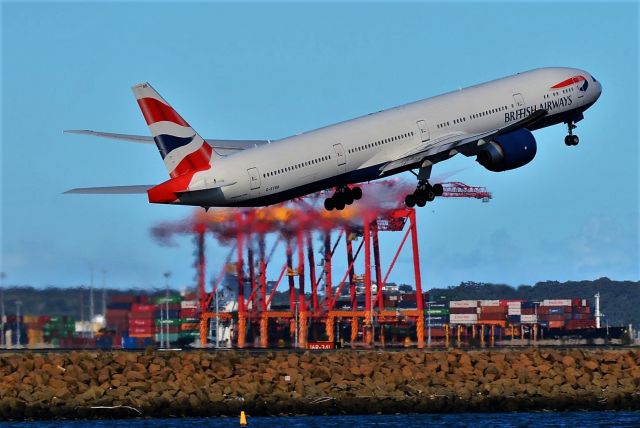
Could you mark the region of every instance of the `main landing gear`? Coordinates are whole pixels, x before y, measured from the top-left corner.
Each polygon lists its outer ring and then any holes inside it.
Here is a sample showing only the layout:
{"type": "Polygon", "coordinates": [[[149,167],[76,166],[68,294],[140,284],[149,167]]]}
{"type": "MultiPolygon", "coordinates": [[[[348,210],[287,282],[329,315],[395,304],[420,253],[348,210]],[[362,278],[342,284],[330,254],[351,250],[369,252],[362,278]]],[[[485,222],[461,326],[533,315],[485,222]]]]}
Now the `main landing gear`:
{"type": "Polygon", "coordinates": [[[358,187],[349,188],[348,186],[341,186],[336,188],[336,190],[333,196],[325,199],[324,204],[325,209],[329,211],[335,209],[339,211],[344,209],[346,205],[351,205],[354,201],[362,198],[362,189],[358,187]]]}
{"type": "Polygon", "coordinates": [[[443,186],[440,184],[431,185],[428,180],[431,172],[431,165],[427,166],[421,166],[417,175],[418,183],[416,190],[411,194],[407,195],[405,198],[405,203],[407,207],[411,208],[415,206],[424,207],[427,202],[431,202],[438,196],[442,196],[443,192],[443,186]]]}
{"type": "Polygon", "coordinates": [[[431,202],[438,196],[442,196],[443,192],[443,186],[438,183],[434,185],[429,184],[428,180],[420,180],[416,189],[414,193],[410,194],[405,197],[405,202],[406,206],[411,208],[415,206],[424,207],[427,202],[431,202]]]}
{"type": "Polygon", "coordinates": [[[573,121],[571,121],[567,123],[568,129],[568,134],[565,138],[564,141],[567,146],[574,146],[578,145],[579,141],[579,137],[578,136],[573,134],[573,130],[577,127],[573,121]]]}

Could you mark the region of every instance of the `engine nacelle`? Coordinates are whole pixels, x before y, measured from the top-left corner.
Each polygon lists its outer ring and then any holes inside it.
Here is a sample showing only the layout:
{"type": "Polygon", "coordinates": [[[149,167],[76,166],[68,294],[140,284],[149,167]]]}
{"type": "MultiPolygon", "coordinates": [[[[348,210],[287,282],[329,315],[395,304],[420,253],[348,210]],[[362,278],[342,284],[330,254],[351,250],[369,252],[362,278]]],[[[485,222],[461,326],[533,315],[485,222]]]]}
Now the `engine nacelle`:
{"type": "Polygon", "coordinates": [[[499,136],[483,145],[481,150],[477,155],[477,161],[488,170],[495,172],[501,172],[517,168],[525,165],[531,161],[535,157],[537,150],[536,140],[531,132],[526,129],[521,129],[499,136]]]}

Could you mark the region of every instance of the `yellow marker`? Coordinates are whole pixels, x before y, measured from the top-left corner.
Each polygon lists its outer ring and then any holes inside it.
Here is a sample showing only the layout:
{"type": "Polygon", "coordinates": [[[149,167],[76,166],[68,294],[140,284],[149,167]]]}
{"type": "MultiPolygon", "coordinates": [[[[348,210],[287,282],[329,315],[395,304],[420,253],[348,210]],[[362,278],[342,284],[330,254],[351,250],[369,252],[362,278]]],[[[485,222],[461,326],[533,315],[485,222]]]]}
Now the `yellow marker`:
{"type": "Polygon", "coordinates": [[[240,416],[240,424],[241,426],[245,426],[247,425],[247,421],[246,416],[244,411],[241,411],[240,416]]]}

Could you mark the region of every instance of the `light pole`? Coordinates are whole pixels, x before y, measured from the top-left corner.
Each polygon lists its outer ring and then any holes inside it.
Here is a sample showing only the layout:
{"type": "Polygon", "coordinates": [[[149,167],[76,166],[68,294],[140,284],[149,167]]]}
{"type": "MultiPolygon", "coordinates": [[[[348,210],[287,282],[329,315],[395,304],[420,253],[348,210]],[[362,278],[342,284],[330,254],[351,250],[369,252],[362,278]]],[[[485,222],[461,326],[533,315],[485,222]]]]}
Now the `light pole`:
{"type": "Polygon", "coordinates": [[[90,273],[89,296],[89,325],[90,335],[89,333],[90,338],[94,338],[93,327],[93,323],[95,315],[94,304],[94,282],[93,284],[94,277],[93,266],[90,266],[90,273]]]}
{"type": "MultiPolygon", "coordinates": [[[[163,326],[162,330],[163,334],[166,344],[166,348],[170,348],[169,330],[170,332],[169,325],[169,279],[171,275],[171,271],[168,271],[163,274],[165,278],[165,303],[164,301],[165,317],[163,326]],[[166,324],[166,329],[164,326],[166,324]]],[[[161,308],[161,315],[162,313],[162,306],[161,308]]],[[[162,341],[161,344],[162,347],[162,341]]]]}
{"type": "Polygon", "coordinates": [[[427,304],[427,320],[428,332],[427,345],[430,350],[432,344],[431,327],[431,304],[436,303],[432,301],[428,301],[427,304]]]}
{"type": "Polygon", "coordinates": [[[21,344],[20,323],[20,307],[22,303],[19,299],[18,301],[15,302],[16,306],[16,348],[20,348],[21,344]]]}
{"type": "Polygon", "coordinates": [[[102,300],[101,309],[103,317],[106,323],[106,273],[106,269],[102,269],[102,300]]]}
{"type": "Polygon", "coordinates": [[[219,291],[217,287],[216,286],[215,293],[215,300],[216,320],[216,333],[215,337],[216,343],[216,349],[219,348],[220,339],[219,336],[220,332],[219,325],[219,301],[218,303],[219,291]]]}
{"type": "Polygon", "coordinates": [[[5,329],[6,317],[4,299],[4,281],[6,277],[6,272],[0,272],[0,318],[1,316],[0,325],[0,346],[5,347],[5,329]]]}
{"type": "Polygon", "coordinates": [[[299,348],[298,347],[298,302],[296,302],[295,305],[295,334],[294,332],[295,337],[294,341],[295,345],[295,349],[299,348]]]}

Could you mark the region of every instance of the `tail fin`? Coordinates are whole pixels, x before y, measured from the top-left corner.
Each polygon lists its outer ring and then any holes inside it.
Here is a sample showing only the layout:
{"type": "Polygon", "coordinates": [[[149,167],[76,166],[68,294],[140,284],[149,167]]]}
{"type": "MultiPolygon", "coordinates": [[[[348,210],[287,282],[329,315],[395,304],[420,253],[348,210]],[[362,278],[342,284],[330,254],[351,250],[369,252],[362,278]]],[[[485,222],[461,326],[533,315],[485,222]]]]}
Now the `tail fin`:
{"type": "Polygon", "coordinates": [[[186,173],[205,170],[211,167],[211,158],[218,156],[216,152],[148,83],[142,83],[132,87],[132,89],[155,142],[171,177],[176,177],[186,173]]]}

